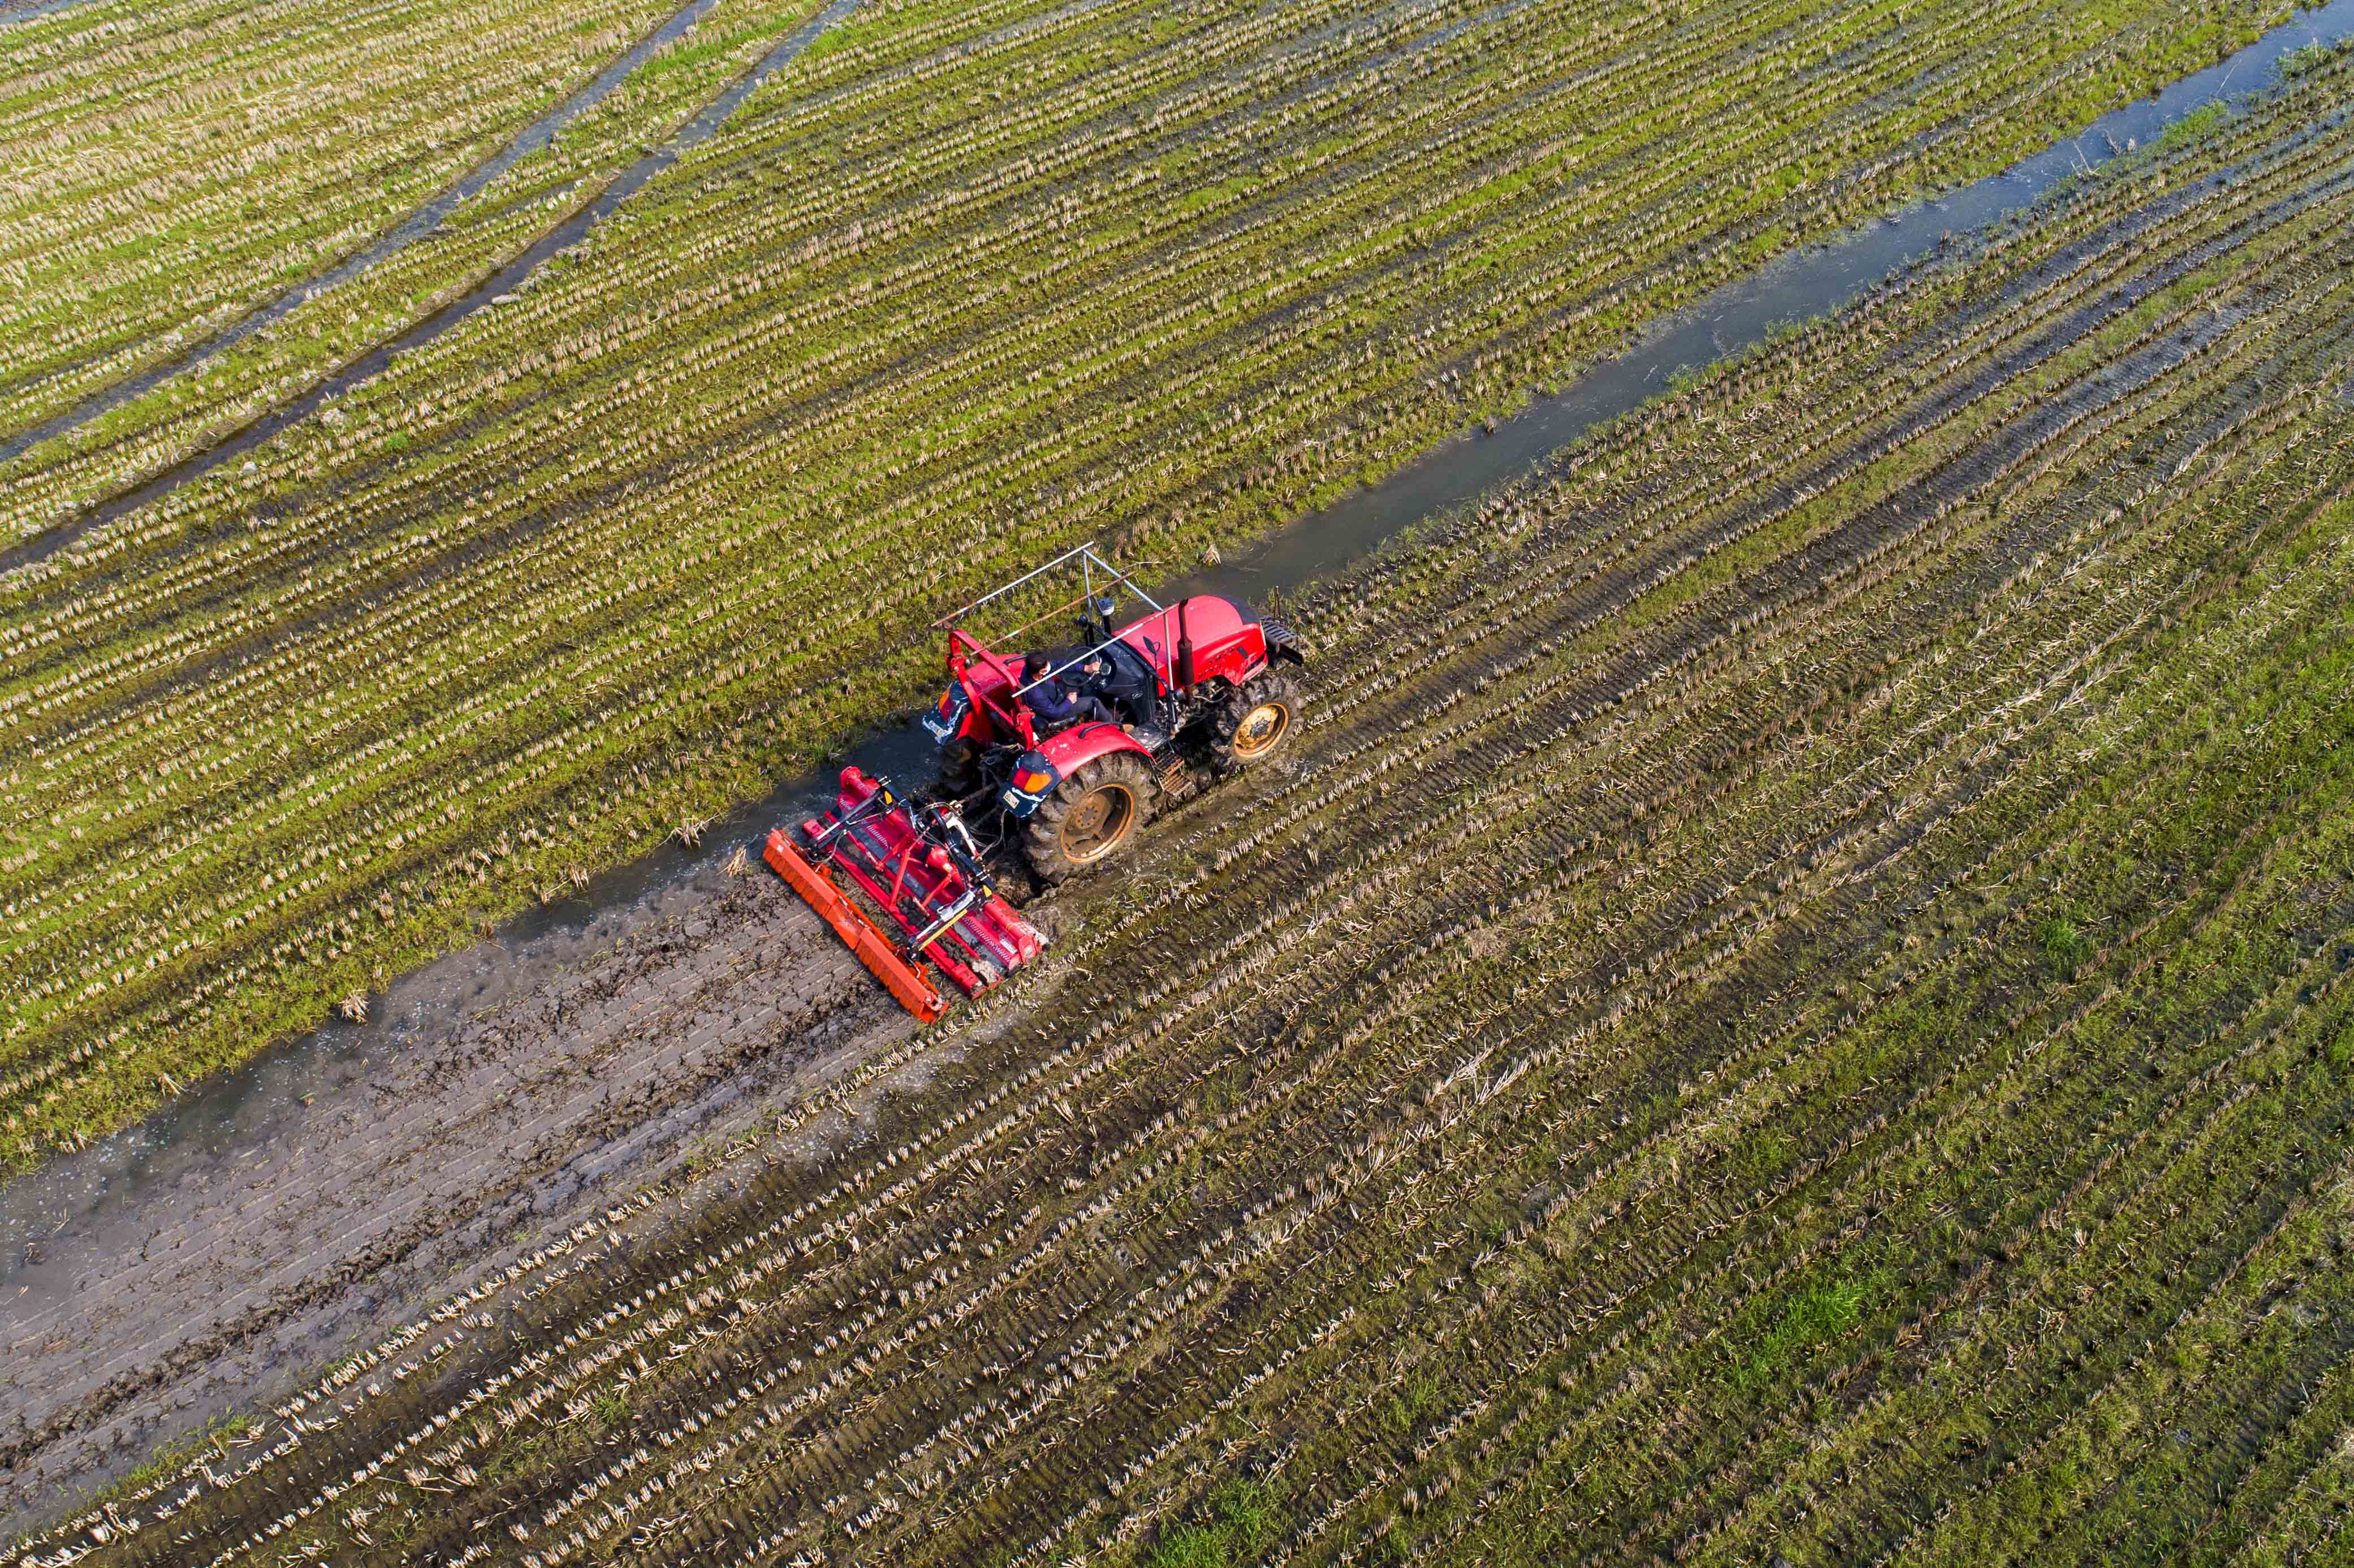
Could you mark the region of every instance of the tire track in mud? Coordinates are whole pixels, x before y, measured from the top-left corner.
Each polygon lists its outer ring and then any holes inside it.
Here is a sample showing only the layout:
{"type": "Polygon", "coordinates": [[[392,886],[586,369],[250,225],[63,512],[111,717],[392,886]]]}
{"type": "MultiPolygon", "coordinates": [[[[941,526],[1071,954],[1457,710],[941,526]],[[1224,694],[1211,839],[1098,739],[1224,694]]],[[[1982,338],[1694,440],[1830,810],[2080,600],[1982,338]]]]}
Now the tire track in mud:
{"type": "MultiPolygon", "coordinates": [[[[318,293],[339,288],[438,230],[457,207],[474,197],[526,156],[549,145],[567,126],[607,98],[660,48],[692,31],[718,0],[689,0],[600,69],[586,84],[520,130],[506,143],[356,252],[292,285],[156,366],[130,371],[71,407],[13,434],[0,436],[0,465],[35,446],[77,429],[212,359],[287,315],[318,293]]],[[[70,375],[80,366],[68,365],[46,375],[70,375]]],[[[16,13],[0,11],[0,23],[19,18],[16,13]]]]}
{"type": "MultiPolygon", "coordinates": [[[[824,8],[792,31],[662,140],[584,196],[558,220],[457,298],[358,352],[294,397],[260,410],[195,450],[82,511],[72,520],[0,547],[0,577],[45,561],[91,532],[175,491],[315,413],[329,401],[382,373],[398,354],[421,346],[526,282],[551,256],[580,240],[686,151],[708,139],[753,90],[797,58],[823,31],[847,17],[863,0],[830,0],[824,8]]],[[[157,382],[197,364],[303,302],[290,292],[205,344],[198,356],[158,374],[157,382]]],[[[52,435],[65,433],[153,387],[113,387],[58,418],[71,421],[56,430],[36,429],[15,450],[19,452],[52,435]]],[[[334,287],[430,233],[448,214],[443,210],[429,227],[409,235],[407,223],[382,243],[400,242],[378,256],[375,248],[302,290],[334,287]]],[[[690,28],[717,0],[692,0],[662,30],[690,28]]],[[[597,79],[608,93],[637,68],[635,50],[597,79]]],[[[549,139],[578,113],[569,100],[550,120],[549,139]]],[[[542,127],[535,123],[508,149],[516,158],[535,148],[525,145],[542,127]]],[[[0,448],[0,461],[16,454],[0,448]]]]}
{"type": "MultiPolygon", "coordinates": [[[[2019,469],[2053,442],[2059,442],[2096,416],[2199,359],[2223,334],[2219,332],[2190,332],[2140,349],[2133,361],[2136,377],[2127,387],[2111,387],[2099,379],[2083,379],[2067,409],[2056,409],[2034,419],[2028,432],[2017,433],[2001,450],[2001,460],[1980,457],[1977,464],[1968,464],[1968,458],[1948,466],[1941,477],[1953,488],[1937,493],[1943,502],[1950,502],[1958,494],[1968,494],[1971,487],[1985,487],[2003,474],[2019,469]]],[[[1789,572],[1791,603],[1796,603],[1796,584],[1810,581],[1821,588],[1831,581],[1831,573],[1847,560],[1820,538],[1808,546],[1808,568],[1814,577],[1789,572]]],[[[1867,527],[1859,527],[1845,537],[1849,547],[1863,549],[1886,541],[1867,527]]],[[[1635,676],[1646,685],[1658,674],[1658,665],[1649,673],[1619,663],[1612,673],[1635,676]]],[[[1601,706],[1602,685],[1576,688],[1596,706],[1601,706]]],[[[991,1185],[991,1192],[1022,1192],[1023,1182],[1010,1180],[991,1185]]],[[[1463,904],[1450,904],[1450,907],[1431,916],[1423,927],[1433,926],[1463,904]]],[[[1417,690],[1409,690],[1390,702],[1401,705],[1423,694],[1417,690]]],[[[1878,526],[1895,537],[1895,524],[1884,515],[1878,526]]],[[[1569,723],[1577,723],[1578,704],[1568,704],[1569,723]]],[[[1639,578],[1631,572],[1619,577],[1619,587],[1639,578]]],[[[1680,654],[1667,669],[1682,665],[1689,654],[1680,654]]],[[[1558,864],[1550,854],[1540,854],[1541,864],[1558,864]]],[[[1048,1151],[1041,1157],[1049,1162],[1063,1151],[1048,1151]]]]}
{"type": "Polygon", "coordinates": [[[13,1417],[0,1442],[0,1502],[15,1511],[41,1497],[61,1449],[69,1470],[143,1448],[154,1402],[236,1398],[328,1343],[373,1333],[401,1293],[482,1266],[467,1253],[593,1203],[588,1193],[619,1174],[673,1164],[703,1119],[782,1092],[854,1036],[867,1052],[902,1031],[896,1016],[873,1001],[860,969],[802,907],[764,879],[737,884],[702,910],[623,941],[619,950],[436,1041],[387,1062],[363,1095],[337,1097],[263,1154],[279,1173],[253,1178],[236,1167],[181,1178],[194,1189],[134,1238],[115,1237],[65,1298],[29,1313],[12,1302],[0,1317],[0,1399],[13,1417]]]}

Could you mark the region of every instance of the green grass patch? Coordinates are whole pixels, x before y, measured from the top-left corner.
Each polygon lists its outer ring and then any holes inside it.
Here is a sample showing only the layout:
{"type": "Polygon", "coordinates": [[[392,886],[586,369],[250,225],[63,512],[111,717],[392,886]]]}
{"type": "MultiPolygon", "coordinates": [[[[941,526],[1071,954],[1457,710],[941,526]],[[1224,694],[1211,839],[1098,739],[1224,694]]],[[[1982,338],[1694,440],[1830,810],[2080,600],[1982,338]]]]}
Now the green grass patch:
{"type": "Polygon", "coordinates": [[[2038,952],[2055,973],[2067,974],[2092,955],[2094,942],[2076,915],[2065,907],[2044,916],[2033,927],[2033,938],[2038,952]]]}
{"type": "Polygon", "coordinates": [[[1280,1532],[1282,1519],[1267,1487],[1247,1479],[1228,1479],[1214,1486],[1198,1516],[1167,1529],[1143,1560],[1147,1568],[1242,1568],[1257,1561],[1280,1532]]]}
{"type": "Polygon", "coordinates": [[[1778,1304],[1752,1308],[1753,1324],[1746,1333],[1736,1332],[1731,1351],[1731,1381],[1738,1389],[1755,1390],[1777,1382],[1791,1373],[1809,1353],[1840,1339],[1856,1328],[1887,1284],[1883,1277],[1877,1273],[1850,1277],[1837,1277],[1808,1286],[1780,1299],[1778,1304]]]}

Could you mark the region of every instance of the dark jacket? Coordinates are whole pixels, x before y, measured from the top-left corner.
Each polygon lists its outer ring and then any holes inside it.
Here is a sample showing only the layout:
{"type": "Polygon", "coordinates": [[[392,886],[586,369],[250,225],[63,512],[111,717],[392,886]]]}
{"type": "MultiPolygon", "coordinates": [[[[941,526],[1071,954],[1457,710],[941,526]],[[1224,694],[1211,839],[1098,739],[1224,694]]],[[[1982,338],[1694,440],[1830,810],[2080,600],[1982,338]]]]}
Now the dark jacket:
{"type": "MultiPolygon", "coordinates": [[[[1030,687],[1022,693],[1022,700],[1045,730],[1058,730],[1087,719],[1111,719],[1114,715],[1099,697],[1076,687],[1076,670],[1066,670],[1030,687]]],[[[1055,661],[1033,661],[1025,664],[1023,679],[1031,682],[1055,665],[1055,661]]]]}
{"type": "Polygon", "coordinates": [[[1156,685],[1153,674],[1141,655],[1124,642],[1113,642],[1102,652],[1108,669],[1094,688],[1126,722],[1150,728],[1157,727],[1156,685]]]}

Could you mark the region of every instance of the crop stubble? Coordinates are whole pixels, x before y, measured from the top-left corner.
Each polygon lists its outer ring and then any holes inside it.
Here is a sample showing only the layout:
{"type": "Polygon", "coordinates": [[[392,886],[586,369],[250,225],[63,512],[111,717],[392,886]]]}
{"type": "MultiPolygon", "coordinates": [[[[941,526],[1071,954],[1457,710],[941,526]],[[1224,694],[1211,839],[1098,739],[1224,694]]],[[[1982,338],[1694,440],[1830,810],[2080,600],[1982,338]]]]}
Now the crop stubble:
{"type": "Polygon", "coordinates": [[[669,13],[669,5],[640,3],[584,8],[553,29],[533,7],[501,5],[397,6],[332,15],[314,5],[106,7],[11,26],[0,42],[12,88],[0,113],[8,132],[9,199],[0,206],[0,272],[14,287],[0,318],[0,429],[25,429],[152,358],[166,357],[394,224],[669,13]]]}
{"type": "Polygon", "coordinates": [[[108,1553],[138,1561],[318,1550],[333,1560],[962,1561],[985,1551],[1178,1562],[1193,1548],[1283,1562],[1424,1552],[1472,1559],[2207,1560],[2331,1537],[2354,1404],[2346,919],[2354,908],[2344,744],[2354,522],[2345,76],[2335,67],[2204,142],[2086,185],[1990,246],[1727,367],[1302,607],[1327,696],[1295,774],[1217,795],[1127,880],[1081,895],[1066,959],[1087,994],[986,1012],[942,1092],[896,1105],[881,1150],[762,1172],[746,1195],[673,1229],[633,1235],[628,1211],[278,1410],[240,1475],[186,1473],[124,1504],[108,1553]]]}
{"type": "Polygon", "coordinates": [[[864,971],[781,886],[766,877],[725,880],[724,888],[446,1033],[306,1076],[307,1107],[260,1148],[244,1127],[233,1145],[164,1175],[131,1227],[101,1214],[68,1237],[40,1240],[49,1277],[70,1266],[70,1280],[0,1309],[0,1511],[54,1514],[73,1488],[128,1468],[196,1410],[218,1413],[305,1368],[328,1346],[367,1342],[506,1250],[571,1223],[617,1181],[635,1185],[769,1097],[796,1097],[838,1067],[831,1056],[872,1060],[905,1026],[864,982],[864,971]]]}
{"type": "MultiPolygon", "coordinates": [[[[11,769],[0,1157],[21,1165],[122,1122],[182,1079],[218,1067],[588,865],[700,820],[914,691],[930,660],[909,634],[938,602],[1058,540],[1104,535],[1138,555],[1180,551],[1284,514],[1617,344],[1635,323],[1784,246],[2000,156],[2245,35],[2255,11],[2136,5],[2020,29],[2025,8],[1744,3],[1663,18],[1649,5],[1299,7],[1198,13],[1174,32],[1143,6],[907,8],[815,51],[515,303],[427,345],[317,420],[258,449],[252,471],[207,473],[8,580],[0,725],[28,764],[11,769]]],[[[94,452],[19,471],[17,529],[125,477],[94,452]]]]}

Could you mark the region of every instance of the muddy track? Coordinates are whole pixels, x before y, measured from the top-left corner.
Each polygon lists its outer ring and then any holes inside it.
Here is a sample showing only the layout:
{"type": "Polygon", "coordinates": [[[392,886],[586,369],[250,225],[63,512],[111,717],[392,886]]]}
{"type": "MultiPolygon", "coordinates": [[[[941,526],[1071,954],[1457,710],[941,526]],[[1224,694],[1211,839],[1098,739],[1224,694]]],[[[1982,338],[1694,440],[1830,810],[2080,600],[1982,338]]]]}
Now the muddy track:
{"type": "MultiPolygon", "coordinates": [[[[2161,1097],[2133,1058],[1998,1051],[2020,1028],[2073,1029],[2094,1004],[1994,959],[2035,917],[2039,870],[2105,821],[2071,786],[2073,728],[2151,675],[2179,694],[2120,710],[2118,745],[2162,757],[2206,743],[2189,701],[2211,646],[2181,628],[2232,596],[2319,499],[2346,493],[2328,421],[2354,337],[2354,293],[2329,243],[2349,201],[2341,171],[2314,161],[2260,202],[2220,185],[2096,223],[2098,244],[2020,248],[2002,312],[1943,310],[1925,283],[1766,354],[1601,442],[1592,460],[1629,471],[1522,488],[1307,609],[1326,704],[1293,768],[1247,780],[1172,819],[1135,870],[1056,901],[1069,931],[1047,973],[934,1034],[892,1044],[864,989],[762,883],[729,894],[734,918],[581,1001],[527,997],[416,1083],[478,1098],[519,1073],[506,1033],[609,1078],[635,999],[720,1012],[812,963],[831,977],[735,1060],[807,1064],[812,1027],[846,1046],[837,1095],[872,1092],[924,1059],[939,1088],[876,1101],[871,1140],[806,1163],[786,1155],[835,1111],[780,1070],[765,1136],[728,1164],[734,1186],[601,1208],[277,1411],[277,1425],[144,1491],[124,1561],[198,1561],[293,1532],[340,1562],[608,1549],[646,1563],[760,1561],[822,1548],[909,1561],[1130,1538],[1199,1498],[1225,1453],[1296,1488],[1287,1552],[1311,1555],[1373,1527],[1381,1498],[1426,1499],[1534,1436],[1528,1388],[1561,1371],[1559,1420],[1598,1426],[1725,1331],[1725,1280],[1797,1280],[1914,1190],[1846,1215],[1850,1192],[1934,1152],[1992,1094],[2084,1136],[1973,1210],[1968,1237],[2006,1237],[2106,1171],[2162,1173],[2191,1134],[2114,1136],[2231,1115],[2204,1032],[2168,1037],[2190,1075],[2161,1097]],[[1384,1386],[1384,1344],[1411,1330],[1437,1356],[1498,1369],[1410,1454],[1386,1446],[1364,1474],[1323,1467],[1384,1386]],[[1956,995],[1969,1048],[1920,1043],[1851,1086],[1829,1045],[1861,1007],[1867,997],[1956,995]],[[1819,1101],[1778,1168],[1705,1203],[1682,1201],[1692,1128],[1750,1124],[1819,1101]],[[1592,1251],[1569,1289],[1541,1277],[1564,1248],[1592,1251]]],[[[2239,906],[2267,821],[2311,822],[2343,789],[2309,751],[2234,799],[2243,829],[2135,884],[2116,919],[2186,941],[2239,906]]],[[[1722,1500],[1781,1475],[1766,1434],[1708,1424],[1678,1501],[1606,1503],[1586,1528],[1631,1558],[1689,1537],[1722,1500]]],[[[170,1387],[170,1375],[102,1393],[15,1454],[61,1477],[170,1387]]],[[[2321,623],[2327,581],[2285,579],[2222,624],[2252,647],[2321,623]]],[[[2297,1201],[2264,1186],[2218,1236],[2286,1224],[2297,1201]]],[[[2183,1254],[2181,1288],[2228,1289],[2221,1240],[2183,1254]]],[[[620,1127],[594,1090],[575,1093],[566,1127],[620,1127]]],[[[2155,768],[2114,802],[2125,818],[2163,801],[2155,768]]],[[[69,1372],[86,1392],[117,1374],[97,1351],[69,1372]]],[[[1500,1503],[1546,1457],[1484,1483],[1500,1503]]],[[[705,1066],[639,1041],[682,1079],[705,1066]]],[[[2259,993],[2209,1023],[2259,1017],[2259,993]]]]}
{"type": "Polygon", "coordinates": [[[226,1153],[215,1169],[185,1174],[168,1198],[143,1204],[135,1233],[45,1237],[49,1252],[99,1251],[62,1299],[0,1308],[0,1399],[13,1416],[0,1444],[0,1504],[17,1513],[56,1498],[58,1487],[142,1456],[179,1411],[217,1411],[344,1344],[373,1337],[451,1279],[475,1277],[627,1187],[676,1165],[687,1148],[753,1118],[762,1099],[801,1095],[844,1049],[859,1059],[905,1031],[831,935],[769,878],[729,879],[701,908],[632,937],[566,976],[451,1033],[317,1089],[319,1103],[270,1147],[226,1153]]]}

